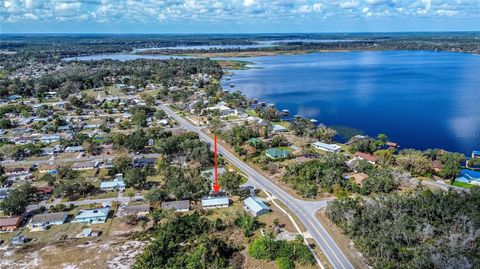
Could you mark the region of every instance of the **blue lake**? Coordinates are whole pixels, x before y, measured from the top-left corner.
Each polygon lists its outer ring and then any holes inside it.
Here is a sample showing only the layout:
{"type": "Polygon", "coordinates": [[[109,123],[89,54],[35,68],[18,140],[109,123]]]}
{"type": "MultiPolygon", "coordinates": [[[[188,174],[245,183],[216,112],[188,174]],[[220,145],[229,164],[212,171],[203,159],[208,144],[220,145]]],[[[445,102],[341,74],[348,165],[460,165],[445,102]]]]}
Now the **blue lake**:
{"type": "Polygon", "coordinates": [[[254,62],[253,68],[246,70],[236,70],[230,80],[223,79],[223,87],[231,89],[229,86],[232,82],[236,88],[251,97],[255,97],[263,101],[274,103],[278,109],[289,109],[292,115],[297,114],[331,126],[346,126],[356,128],[371,136],[384,133],[403,148],[441,148],[468,154],[471,150],[480,148],[480,56],[460,53],[420,51],[379,51],[377,52],[348,52],[243,58],[244,60],[254,62]]]}
{"type": "MultiPolygon", "coordinates": [[[[236,59],[253,62],[252,68],[245,70],[235,70],[231,80],[222,79],[223,87],[231,89],[229,85],[233,83],[237,89],[251,97],[276,104],[277,109],[288,109],[292,114],[314,119],[329,126],[345,126],[359,129],[371,137],[383,132],[403,148],[438,148],[470,154],[471,150],[480,148],[480,56],[462,53],[421,51],[371,51],[369,52],[340,52],[241,58],[236,59]]],[[[165,55],[137,55],[130,53],[120,53],[72,57],[64,60],[93,60],[112,59],[126,61],[140,58],[155,59],[184,58],[165,55]]]]}

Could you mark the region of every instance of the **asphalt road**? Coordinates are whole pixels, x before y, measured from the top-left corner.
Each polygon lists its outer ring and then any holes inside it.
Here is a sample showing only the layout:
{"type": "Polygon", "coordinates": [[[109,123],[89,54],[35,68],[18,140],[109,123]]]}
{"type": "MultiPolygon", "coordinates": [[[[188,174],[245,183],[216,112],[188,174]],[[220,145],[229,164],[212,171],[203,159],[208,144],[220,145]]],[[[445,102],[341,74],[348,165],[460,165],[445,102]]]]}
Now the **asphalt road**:
{"type": "MultiPolygon", "coordinates": [[[[288,207],[291,212],[300,220],[328,260],[333,268],[354,268],[348,259],[315,216],[318,209],[325,207],[327,202],[325,201],[305,201],[293,197],[278,186],[252,168],[247,164],[225,149],[221,144],[217,145],[218,152],[232,164],[239,168],[248,176],[250,181],[256,185],[266,190],[288,207]]],[[[202,131],[200,127],[195,126],[177,114],[170,108],[162,104],[160,107],[170,116],[174,119],[181,125],[188,130],[199,134],[201,140],[213,145],[213,139],[202,131]]]]}

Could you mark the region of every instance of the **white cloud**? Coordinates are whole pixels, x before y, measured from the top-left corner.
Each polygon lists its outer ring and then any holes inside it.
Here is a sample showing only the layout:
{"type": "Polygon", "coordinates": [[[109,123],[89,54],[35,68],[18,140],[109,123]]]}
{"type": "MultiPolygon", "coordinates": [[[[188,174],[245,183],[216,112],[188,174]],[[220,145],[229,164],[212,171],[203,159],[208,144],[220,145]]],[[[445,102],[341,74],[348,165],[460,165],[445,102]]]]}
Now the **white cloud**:
{"type": "Polygon", "coordinates": [[[358,7],[359,3],[359,2],[355,0],[350,0],[352,1],[345,1],[340,3],[339,6],[340,8],[345,9],[350,9],[358,7]]]}
{"type": "Polygon", "coordinates": [[[253,5],[254,3],[255,5],[255,0],[244,0],[243,3],[244,6],[249,7],[253,5]]]}
{"type": "Polygon", "coordinates": [[[15,22],[22,23],[30,21],[43,21],[47,22],[64,21],[77,21],[135,23],[173,22],[192,23],[200,22],[233,21],[240,24],[245,21],[262,23],[267,22],[283,22],[287,20],[295,20],[297,15],[302,13],[302,18],[319,18],[320,13],[322,18],[363,17],[386,17],[396,16],[400,18],[409,18],[419,16],[439,17],[444,16],[476,19],[480,13],[479,0],[343,0],[339,1],[321,0],[206,0],[76,0],[0,0],[1,10],[0,17],[2,22],[14,23],[15,22]]]}

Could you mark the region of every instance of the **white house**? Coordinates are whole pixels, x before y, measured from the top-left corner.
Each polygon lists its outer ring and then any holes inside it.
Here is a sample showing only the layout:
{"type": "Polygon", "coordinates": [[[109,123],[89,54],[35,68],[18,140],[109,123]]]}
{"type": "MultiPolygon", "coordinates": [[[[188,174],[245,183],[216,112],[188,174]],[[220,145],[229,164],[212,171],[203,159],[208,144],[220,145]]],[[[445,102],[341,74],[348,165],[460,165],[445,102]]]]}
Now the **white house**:
{"type": "Polygon", "coordinates": [[[341,151],[341,147],[335,144],[329,144],[317,141],[311,145],[317,149],[329,152],[337,153],[341,151]]]}

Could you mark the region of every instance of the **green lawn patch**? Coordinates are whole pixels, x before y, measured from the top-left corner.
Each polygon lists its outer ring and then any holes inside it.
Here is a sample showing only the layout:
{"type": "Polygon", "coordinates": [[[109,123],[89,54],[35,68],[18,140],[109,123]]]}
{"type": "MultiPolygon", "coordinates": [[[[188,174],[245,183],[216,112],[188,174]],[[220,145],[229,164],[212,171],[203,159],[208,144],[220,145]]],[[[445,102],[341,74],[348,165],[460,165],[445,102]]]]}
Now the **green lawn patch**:
{"type": "Polygon", "coordinates": [[[470,189],[468,188],[472,188],[474,185],[462,182],[456,181],[451,185],[455,186],[470,189]]]}

